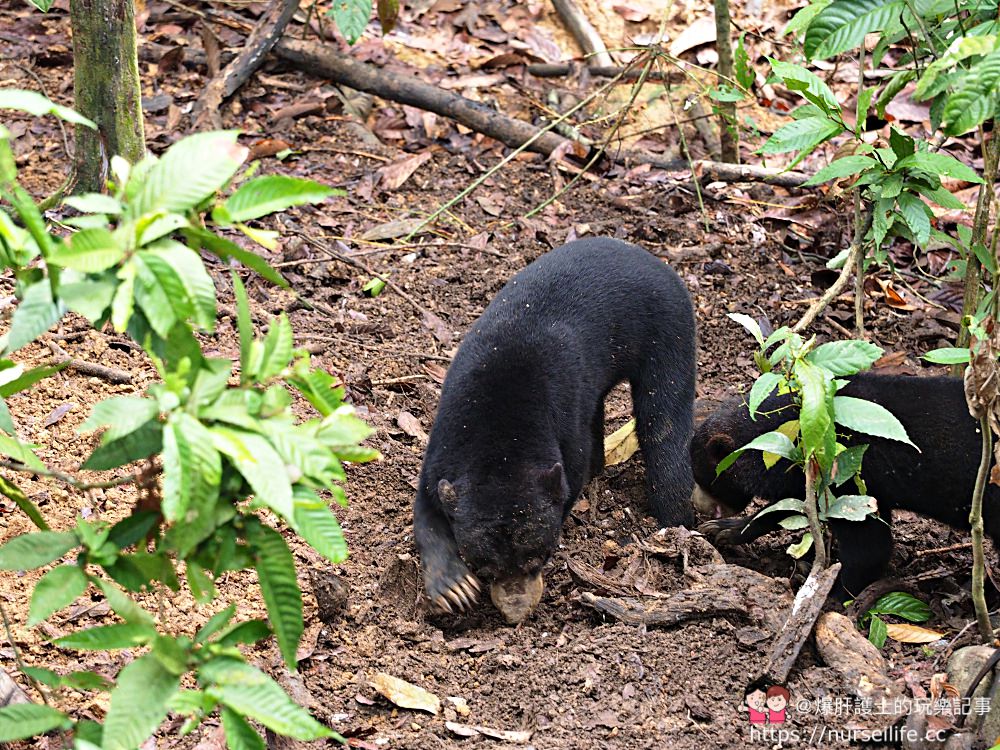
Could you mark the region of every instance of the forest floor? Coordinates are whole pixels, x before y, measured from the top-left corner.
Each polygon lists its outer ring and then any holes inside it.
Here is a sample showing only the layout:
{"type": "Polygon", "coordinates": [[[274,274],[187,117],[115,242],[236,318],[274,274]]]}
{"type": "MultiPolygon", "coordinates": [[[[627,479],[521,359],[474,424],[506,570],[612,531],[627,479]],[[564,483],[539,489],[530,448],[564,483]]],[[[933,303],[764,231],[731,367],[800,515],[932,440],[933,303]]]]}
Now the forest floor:
{"type": "MultiPolygon", "coordinates": [[[[463,618],[431,613],[424,604],[412,533],[413,492],[449,358],[468,327],[510,276],[547,250],[577,236],[609,235],[637,243],[669,262],[687,283],[698,319],[698,398],[707,405],[748,388],[754,377],[752,339],[725,314],[740,311],[776,326],[793,323],[831,278],[823,264],[843,246],[849,229],[837,199],[757,185],[708,185],[701,208],[687,175],[621,167],[587,180],[531,218],[524,216],[571,176],[538,155],[517,159],[407,245],[361,240],[364,233],[394,221],[427,215],[497,161],[502,152],[494,143],[393,105],[379,104],[367,121],[378,138],[335,111],[275,119],[275,112],[324,88],[307,75],[276,64],[260,75],[223,119],[266,154],[268,140],[280,139],[297,153],[283,162],[266,155],[262,170],[312,178],[346,190],[347,196],[279,218],[283,244],[271,257],[299,297],[245,273],[258,325],[280,310],[289,313],[299,345],[310,347],[316,362],[343,380],[351,403],[376,431],[368,442],[382,453],[381,461],[348,469],[349,508],[338,512],[352,554],[334,570],[303,544],[294,543],[308,609],[298,674],[287,674],[272,643],[251,657],[357,748],[488,748],[500,740],[458,736],[445,721],[530,733],[529,745],[540,749],[745,747],[756,743],[740,708],[747,679],[766,662],[769,636],[753,623],[719,617],[648,630],[604,620],[579,602],[579,594],[596,589],[570,572],[568,561],[587,562],[639,596],[686,586],[679,560],[659,559],[642,546],[657,530],[644,501],[642,460],[638,454],[591,482],[566,525],[559,553],[546,569],[546,591],[536,614],[518,627],[507,627],[488,601],[463,618]],[[379,671],[404,679],[442,697],[444,709],[437,717],[393,707],[367,684],[379,671]],[[310,574],[339,577],[350,591],[327,623],[318,618],[310,574]],[[409,300],[390,287],[373,299],[361,291],[371,276],[324,255],[323,246],[349,255],[404,289],[409,300]]],[[[87,329],[85,321],[68,317],[51,335],[71,356],[129,371],[133,383],[121,386],[66,370],[9,401],[23,439],[37,443],[43,462],[74,471],[93,445],[76,431],[96,402],[111,395],[140,391],[156,377],[149,362],[125,340],[87,329]]],[[[958,545],[966,535],[903,512],[897,516],[893,572],[917,579],[935,615],[927,625],[947,635],[928,648],[889,641],[883,652],[908,695],[922,695],[972,615],[965,588],[971,555],[963,548],[923,555],[921,551],[958,545]]],[[[906,245],[894,251],[898,272],[875,271],[867,287],[866,321],[870,338],[887,351],[879,366],[894,372],[922,373],[919,355],[954,336],[956,287],[942,275],[948,252],[941,249],[916,257],[906,245]]],[[[26,629],[28,595],[36,576],[3,574],[0,591],[20,656],[28,663],[64,670],[88,668],[114,674],[135,653],[66,653],[46,644],[53,635],[114,620],[99,596],[67,610],[42,627],[26,629]]],[[[4,26],[21,39],[0,63],[0,86],[45,87],[56,100],[71,104],[66,16],[29,13],[4,10],[4,26]]],[[[205,81],[204,69],[181,66],[158,72],[144,63],[150,147],[162,151],[187,121],[187,106],[205,81]]],[[[51,120],[10,119],[26,187],[41,198],[59,185],[68,165],[61,136],[51,120]]],[[[844,725],[845,717],[819,714],[816,702],[847,694],[839,678],[807,645],[787,683],[793,698],[788,727],[804,732],[844,725]]],[[[78,516],[120,518],[134,502],[127,489],[72,493],[48,482],[27,480],[22,484],[55,528],[70,528],[78,516]]],[[[794,537],[786,532],[763,538],[743,550],[722,549],[725,559],[775,578],[779,592],[802,582],[785,550],[794,537]]],[[[191,633],[207,616],[185,592],[149,597],[167,629],[191,633]]],[[[237,357],[231,289],[226,269],[215,265],[221,320],[207,347],[237,357]]],[[[156,747],[224,747],[221,728],[210,721],[182,740],[174,721],[157,736],[156,747]]],[[[221,601],[237,601],[243,616],[263,616],[253,578],[233,575],[219,582],[221,601]]],[[[853,322],[850,296],[837,301],[813,329],[820,338],[839,338],[853,322]]],[[[606,404],[608,433],[631,416],[627,390],[618,389],[606,404]]],[[[0,504],[0,542],[29,528],[11,504],[0,504]]],[[[145,30],[149,39],[191,32],[191,23],[168,19],[145,30]]],[[[67,705],[81,717],[102,715],[107,700],[98,694],[67,705]]],[[[35,344],[21,354],[30,364],[52,359],[48,348],[35,344]]],[[[0,659],[16,675],[11,644],[0,636],[0,659]]],[[[0,280],[4,307],[12,303],[13,283],[0,280]]]]}

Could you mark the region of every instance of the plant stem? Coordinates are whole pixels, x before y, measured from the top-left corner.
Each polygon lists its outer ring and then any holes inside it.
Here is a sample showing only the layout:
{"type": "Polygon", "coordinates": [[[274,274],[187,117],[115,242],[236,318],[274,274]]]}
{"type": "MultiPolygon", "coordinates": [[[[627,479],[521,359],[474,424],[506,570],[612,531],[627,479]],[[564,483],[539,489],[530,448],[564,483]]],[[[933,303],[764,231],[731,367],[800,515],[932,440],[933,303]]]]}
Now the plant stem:
{"type": "Polygon", "coordinates": [[[816,476],[817,466],[815,460],[810,459],[806,461],[805,474],[806,483],[805,490],[805,511],[809,524],[810,532],[813,536],[814,558],[810,576],[816,574],[827,567],[828,559],[826,547],[818,512],[816,490],[816,476]]]}
{"type": "MultiPolygon", "coordinates": [[[[716,32],[716,48],[719,56],[718,69],[720,77],[726,80],[733,80],[733,56],[730,32],[731,19],[728,0],[714,0],[716,32]]],[[[737,127],[735,102],[720,102],[716,103],[719,111],[720,141],[720,160],[724,162],[739,163],[739,136],[737,127]]]]}
{"type": "MultiPolygon", "coordinates": [[[[860,243],[857,232],[862,220],[862,212],[861,187],[856,187],[854,191],[854,218],[853,222],[855,231],[854,243],[859,244],[862,249],[857,254],[855,272],[855,323],[856,335],[860,338],[864,338],[864,285],[865,253],[863,249],[863,236],[860,243]]],[[[864,75],[866,55],[866,49],[863,39],[858,58],[859,71],[858,76],[858,87],[856,95],[860,103],[864,86],[864,75]]],[[[859,110],[856,114],[857,121],[867,117],[867,113],[859,110]]],[[[856,132],[861,132],[861,123],[856,121],[856,132]]]]}
{"type": "Polygon", "coordinates": [[[70,475],[54,470],[36,468],[14,461],[0,460],[0,467],[17,472],[41,476],[58,480],[78,490],[106,489],[137,482],[139,476],[132,474],[113,480],[90,483],[81,481],[70,475]]]}
{"type": "Polygon", "coordinates": [[[984,529],[982,515],[983,498],[986,484],[989,475],[992,455],[992,433],[989,423],[988,416],[984,415],[979,422],[982,441],[981,459],[977,475],[970,514],[971,535],[973,551],[972,596],[978,626],[983,644],[992,642],[993,634],[984,592],[984,582],[985,560],[983,544],[984,538],[984,529]]]}

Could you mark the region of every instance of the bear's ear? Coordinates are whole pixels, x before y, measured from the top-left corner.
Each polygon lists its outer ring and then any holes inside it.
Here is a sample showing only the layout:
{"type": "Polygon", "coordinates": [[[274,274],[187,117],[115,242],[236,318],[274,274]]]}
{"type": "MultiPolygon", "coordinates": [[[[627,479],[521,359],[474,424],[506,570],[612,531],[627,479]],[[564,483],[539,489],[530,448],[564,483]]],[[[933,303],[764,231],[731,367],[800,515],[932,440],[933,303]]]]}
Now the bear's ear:
{"type": "Polygon", "coordinates": [[[707,450],[710,457],[715,463],[719,462],[735,450],[735,443],[731,437],[724,433],[716,433],[707,441],[707,450]]]}
{"type": "Polygon", "coordinates": [[[543,471],[540,476],[540,482],[543,489],[553,500],[562,501],[563,475],[563,467],[561,463],[557,462],[548,469],[543,471]]]}
{"type": "Polygon", "coordinates": [[[444,506],[452,511],[456,511],[458,504],[458,498],[456,490],[450,482],[445,479],[441,479],[438,484],[438,495],[439,499],[444,506]]]}

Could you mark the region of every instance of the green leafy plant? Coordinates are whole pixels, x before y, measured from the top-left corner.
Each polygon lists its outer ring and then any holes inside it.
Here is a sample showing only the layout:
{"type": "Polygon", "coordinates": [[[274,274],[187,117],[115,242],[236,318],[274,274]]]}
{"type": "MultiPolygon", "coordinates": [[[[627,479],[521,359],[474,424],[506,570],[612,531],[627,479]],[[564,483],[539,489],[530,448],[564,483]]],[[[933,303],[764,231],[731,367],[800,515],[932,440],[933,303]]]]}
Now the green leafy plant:
{"type": "Polygon", "coordinates": [[[904,592],[891,592],[881,597],[860,619],[859,626],[863,628],[867,626],[869,630],[868,638],[870,642],[878,648],[882,648],[888,637],[886,623],[879,615],[886,615],[898,617],[914,623],[926,622],[931,617],[931,610],[926,604],[912,595],[904,592]]]}
{"type": "MultiPolygon", "coordinates": [[[[50,530],[41,513],[11,480],[2,478],[0,492],[13,499],[40,530],[12,538],[0,547],[0,570],[47,569],[31,595],[28,625],[38,624],[91,590],[101,592],[121,622],[76,631],[53,641],[60,649],[142,651],[112,682],[92,672],[59,673],[30,667],[27,674],[46,692],[67,690],[110,691],[110,707],[102,724],[75,719],[51,706],[12,706],[0,709],[0,741],[16,740],[55,730],[70,731],[79,750],[129,750],[142,744],[171,712],[188,717],[180,732],[190,733],[207,715],[219,712],[230,748],[264,748],[251,721],[300,741],[339,736],[298,707],[269,676],[247,663],[237,647],[273,637],[290,669],[303,628],[302,600],[292,553],[277,526],[287,527],[333,564],[345,560],[347,550],[340,526],[323,495],[346,504],[344,463],[372,460],[378,453],[360,445],[371,431],[353,412],[330,375],[311,366],[308,354],[294,347],[291,325],[284,314],[270,320],[266,336],[254,336],[246,291],[235,268],[232,272],[240,346],[239,362],[205,355],[195,334],[214,330],[216,316],[216,289],[198,250],[244,265],[279,285],[285,282],[264,259],[217,232],[227,226],[266,246],[273,236],[249,222],[276,211],[323,200],[337,192],[314,182],[287,177],[238,174],[247,154],[234,132],[201,133],[179,141],[158,158],[150,156],[135,165],[113,158],[111,193],[76,196],[65,201],[80,214],[64,222],[76,230],[64,237],[56,233],[18,182],[7,131],[0,126],[0,195],[11,207],[0,207],[0,262],[16,276],[19,302],[2,345],[5,357],[40,337],[70,309],[98,326],[126,332],[144,349],[161,378],[141,395],[112,397],[97,404],[80,432],[101,431],[98,444],[80,468],[101,471],[137,464],[141,469],[116,483],[137,485],[142,499],[129,515],[114,523],[80,519],[71,530],[50,530]],[[169,631],[130,595],[156,589],[178,590],[185,582],[197,602],[205,606],[216,598],[215,580],[227,571],[255,570],[269,619],[235,622],[236,605],[226,606],[195,632],[169,631]],[[292,412],[293,393],[299,393],[317,412],[303,421],[292,412]]],[[[80,488],[87,484],[47,469],[30,446],[18,440],[9,411],[0,400],[0,448],[6,469],[44,475],[80,488]]],[[[31,386],[55,368],[22,369],[9,358],[0,360],[0,399],[31,386]]],[[[0,105],[74,118],[72,114],[27,92],[0,92],[0,105]]]]}
{"type": "MultiPolygon", "coordinates": [[[[326,15],[332,18],[346,41],[352,45],[360,38],[368,24],[371,17],[373,6],[373,0],[334,0],[326,15]]],[[[398,18],[399,10],[399,0],[374,0],[374,5],[384,35],[393,29],[398,18]]]]}
{"type": "Polygon", "coordinates": [[[765,337],[757,321],[743,314],[729,315],[752,334],[760,347],[753,357],[761,373],[748,394],[750,416],[755,419],[760,407],[772,393],[789,395],[788,421],[732,452],[718,464],[717,473],[725,471],[746,451],[761,451],[765,467],[769,469],[782,457],[801,468],[805,476],[805,497],[784,499],[762,510],[759,515],[780,511],[795,512],[780,523],[785,528],[807,530],[801,541],[789,548],[788,553],[798,558],[816,545],[816,565],[824,568],[827,558],[822,525],[831,518],[859,521],[877,511],[876,499],[868,495],[860,475],[866,444],[844,446],[838,434],[838,426],[858,433],[912,444],[902,425],[886,408],[873,402],[837,393],[848,382],[842,378],[867,369],[883,354],[880,348],[868,342],[853,339],[816,345],[815,338],[806,340],[785,326],[765,337]],[[856,493],[841,494],[841,487],[851,481],[856,493]]]}

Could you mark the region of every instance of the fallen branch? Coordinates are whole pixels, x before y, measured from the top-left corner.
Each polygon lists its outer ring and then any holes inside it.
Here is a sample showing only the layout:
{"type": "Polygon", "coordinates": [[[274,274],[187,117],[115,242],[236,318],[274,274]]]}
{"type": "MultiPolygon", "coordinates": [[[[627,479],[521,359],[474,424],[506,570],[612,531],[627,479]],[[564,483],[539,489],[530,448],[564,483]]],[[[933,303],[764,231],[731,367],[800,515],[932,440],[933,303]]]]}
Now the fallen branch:
{"type": "Polygon", "coordinates": [[[267,55],[279,40],[299,5],[299,0],[273,0],[247,39],[244,48],[228,66],[205,87],[195,107],[196,114],[195,129],[220,129],[222,125],[220,109],[224,100],[231,96],[244,84],[263,62],[267,55]]]}
{"type": "MultiPolygon", "coordinates": [[[[285,38],[274,47],[278,56],[306,71],[329,78],[335,82],[391,101],[416,107],[454,120],[462,125],[516,149],[532,140],[527,149],[547,156],[560,147],[567,148],[568,140],[553,132],[542,133],[531,124],[509,117],[483,104],[423,82],[359,62],[350,57],[315,44],[285,38]]],[[[742,181],[763,182],[784,187],[799,187],[809,179],[810,175],[755,166],[731,164],[702,160],[693,162],[696,175],[707,179],[728,182],[742,181]]],[[[647,163],[656,168],[674,171],[686,171],[690,164],[684,159],[671,159],[639,150],[609,150],[606,157],[618,164],[647,163]]]]}
{"type": "Polygon", "coordinates": [[[798,332],[809,326],[831,301],[839,295],[847,285],[856,268],[864,247],[864,237],[871,227],[873,220],[873,211],[867,211],[860,231],[856,231],[854,239],[840,274],[833,284],[812,304],[792,330],[798,332]]]}
{"type": "Polygon", "coordinates": [[[662,599],[640,600],[633,598],[611,598],[599,597],[587,592],[580,594],[579,601],[601,613],[608,615],[628,625],[671,626],[692,620],[719,617],[749,618],[749,612],[742,595],[736,591],[721,589],[682,590],[662,599]]]}
{"type": "Polygon", "coordinates": [[[765,672],[763,676],[774,683],[783,684],[791,670],[803,645],[808,638],[840,571],[841,563],[836,563],[816,574],[811,573],[795,597],[791,613],[773,645],[765,672]]]}
{"type": "MultiPolygon", "coordinates": [[[[642,70],[631,67],[586,65],[586,63],[570,61],[558,63],[538,63],[526,65],[527,72],[534,77],[543,78],[568,77],[585,71],[591,76],[601,78],[620,78],[621,83],[631,83],[639,78],[642,70]]],[[[674,68],[667,71],[650,71],[645,79],[651,81],[669,81],[682,79],[684,74],[674,68]]]]}
{"type": "Polygon", "coordinates": [[[608,67],[615,65],[601,37],[584,14],[573,0],[551,0],[553,5],[563,23],[573,36],[582,49],[597,66],[608,67]]]}
{"type": "Polygon", "coordinates": [[[65,363],[68,368],[76,371],[81,374],[96,377],[114,384],[132,384],[132,374],[126,371],[72,358],[67,352],[54,342],[49,341],[49,348],[53,353],[62,358],[57,364],[65,363]]]}

